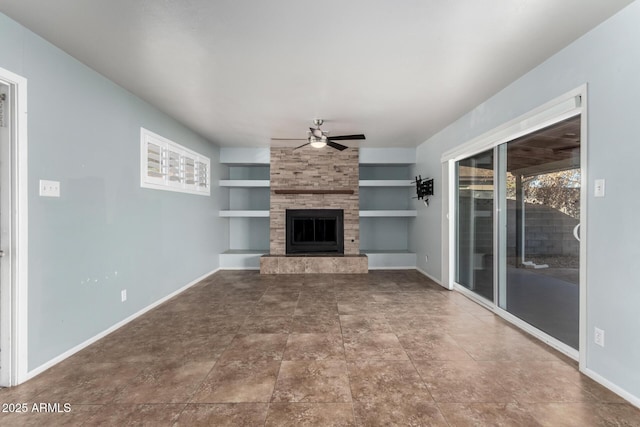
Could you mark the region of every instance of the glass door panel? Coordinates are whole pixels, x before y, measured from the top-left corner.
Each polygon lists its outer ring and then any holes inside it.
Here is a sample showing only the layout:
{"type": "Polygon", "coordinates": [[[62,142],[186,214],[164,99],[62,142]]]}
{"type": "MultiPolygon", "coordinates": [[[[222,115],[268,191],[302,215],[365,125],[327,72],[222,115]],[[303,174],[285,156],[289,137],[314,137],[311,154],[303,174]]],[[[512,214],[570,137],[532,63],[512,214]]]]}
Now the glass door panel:
{"type": "Polygon", "coordinates": [[[500,307],[573,348],[578,349],[579,307],[579,256],[580,186],[581,180],[580,157],[580,116],[576,116],[525,136],[498,147],[502,193],[499,203],[501,217],[507,222],[501,226],[499,274],[500,307]]]}
{"type": "Polygon", "coordinates": [[[494,221],[493,217],[494,207],[494,157],[493,150],[489,150],[460,161],[456,162],[456,186],[457,190],[456,227],[456,263],[455,282],[469,289],[488,300],[493,301],[494,291],[493,257],[494,253],[494,221]]]}

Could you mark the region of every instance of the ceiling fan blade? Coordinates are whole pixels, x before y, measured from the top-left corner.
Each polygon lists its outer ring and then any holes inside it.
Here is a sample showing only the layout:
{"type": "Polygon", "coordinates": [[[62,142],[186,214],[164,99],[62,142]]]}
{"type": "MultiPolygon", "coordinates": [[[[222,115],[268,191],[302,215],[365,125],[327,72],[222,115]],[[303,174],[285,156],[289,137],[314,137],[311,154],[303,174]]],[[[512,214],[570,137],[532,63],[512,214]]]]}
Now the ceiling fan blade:
{"type": "Polygon", "coordinates": [[[294,147],[294,151],[310,144],[311,143],[307,143],[305,144],[304,144],[295,148],[294,147]]]}
{"type": "Polygon", "coordinates": [[[333,136],[329,136],[329,140],[339,141],[340,140],[364,140],[366,135],[362,134],[356,134],[354,135],[333,136]]]}
{"type": "Polygon", "coordinates": [[[348,148],[348,147],[334,142],[330,140],[328,140],[327,143],[327,145],[340,151],[342,151],[348,148]]]}

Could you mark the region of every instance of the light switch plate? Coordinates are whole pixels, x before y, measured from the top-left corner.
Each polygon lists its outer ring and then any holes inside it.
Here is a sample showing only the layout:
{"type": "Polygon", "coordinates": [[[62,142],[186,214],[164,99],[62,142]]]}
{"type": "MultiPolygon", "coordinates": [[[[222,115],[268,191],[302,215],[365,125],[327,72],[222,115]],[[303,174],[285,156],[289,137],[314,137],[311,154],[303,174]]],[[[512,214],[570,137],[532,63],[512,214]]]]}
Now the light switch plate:
{"type": "Polygon", "coordinates": [[[40,180],[39,183],[39,195],[43,197],[60,197],[60,181],[40,180]]]}
{"type": "Polygon", "coordinates": [[[594,197],[604,197],[605,195],[605,180],[603,179],[596,179],[594,183],[594,197]]]}

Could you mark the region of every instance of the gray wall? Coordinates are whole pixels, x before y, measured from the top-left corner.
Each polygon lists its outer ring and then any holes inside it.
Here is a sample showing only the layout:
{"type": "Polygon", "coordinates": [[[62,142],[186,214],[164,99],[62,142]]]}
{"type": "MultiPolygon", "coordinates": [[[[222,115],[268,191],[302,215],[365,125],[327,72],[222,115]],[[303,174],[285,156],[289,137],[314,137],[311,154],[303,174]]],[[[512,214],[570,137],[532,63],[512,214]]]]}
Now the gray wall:
{"type": "MultiPolygon", "coordinates": [[[[587,223],[583,231],[588,233],[587,255],[587,368],[640,399],[640,314],[640,290],[637,265],[640,254],[638,239],[638,216],[640,201],[633,173],[637,170],[640,153],[637,127],[640,93],[640,2],[636,1],[613,17],[534,69],[418,147],[418,171],[440,176],[440,157],[444,151],[468,141],[584,83],[588,83],[588,149],[587,176],[588,180],[587,223]],[[601,177],[607,180],[605,198],[593,198],[593,180],[601,177]],[[606,348],[600,348],[592,342],[594,325],[606,331],[606,348]]],[[[418,267],[439,278],[442,274],[440,266],[442,189],[431,200],[431,207],[421,207],[412,232],[413,246],[418,251],[418,267]],[[429,255],[429,264],[424,263],[424,253],[429,255]]]]}
{"type": "Polygon", "coordinates": [[[228,247],[228,225],[218,217],[219,201],[217,174],[220,169],[218,148],[144,102],[85,66],[0,13],[0,66],[28,79],[29,262],[28,369],[32,370],[208,272],[218,268],[218,254],[228,247]],[[139,134],[141,126],[210,157],[213,179],[211,197],[140,188],[139,161],[139,134]],[[60,199],[38,197],[38,179],[61,181],[60,199]],[[127,289],[128,301],[120,303],[120,289],[127,289]]]}

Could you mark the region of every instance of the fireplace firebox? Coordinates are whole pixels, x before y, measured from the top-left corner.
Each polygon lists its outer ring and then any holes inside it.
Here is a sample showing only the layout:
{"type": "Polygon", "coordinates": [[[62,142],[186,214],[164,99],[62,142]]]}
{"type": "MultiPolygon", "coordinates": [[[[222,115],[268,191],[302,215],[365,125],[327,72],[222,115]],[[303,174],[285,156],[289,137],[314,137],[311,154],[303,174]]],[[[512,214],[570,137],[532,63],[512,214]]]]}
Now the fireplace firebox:
{"type": "Polygon", "coordinates": [[[344,243],[343,210],[337,209],[286,209],[286,254],[295,254],[344,253],[344,243]]]}

